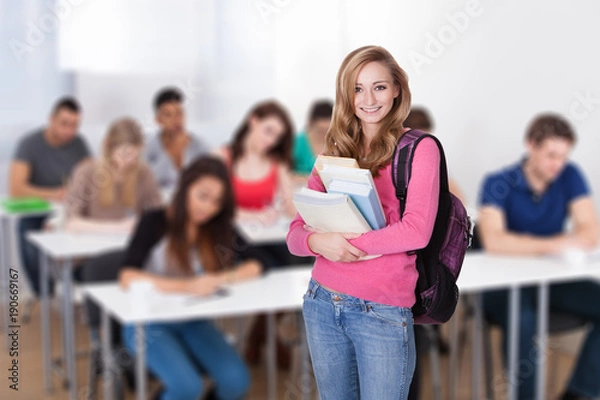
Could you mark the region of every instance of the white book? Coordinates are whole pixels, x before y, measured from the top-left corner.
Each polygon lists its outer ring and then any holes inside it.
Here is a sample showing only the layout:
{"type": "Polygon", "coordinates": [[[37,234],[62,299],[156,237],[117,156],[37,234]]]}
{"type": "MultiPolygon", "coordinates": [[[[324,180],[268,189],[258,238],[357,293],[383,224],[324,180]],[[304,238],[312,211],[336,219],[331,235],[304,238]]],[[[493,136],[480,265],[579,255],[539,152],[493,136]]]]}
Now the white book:
{"type": "Polygon", "coordinates": [[[316,229],[325,232],[339,232],[362,233],[372,230],[369,224],[347,194],[336,194],[319,192],[304,187],[300,192],[294,193],[293,201],[297,210],[307,224],[316,229]]]}
{"type": "Polygon", "coordinates": [[[371,172],[367,169],[341,167],[333,165],[324,165],[323,169],[318,172],[327,191],[330,191],[331,183],[334,180],[345,181],[370,185],[368,186],[373,189],[375,193],[377,201],[378,214],[384,215],[384,213],[378,193],[375,186],[371,172]]]}
{"type": "Polygon", "coordinates": [[[386,226],[386,219],[384,215],[382,207],[377,196],[376,190],[366,183],[359,183],[341,180],[337,179],[333,179],[330,183],[328,193],[342,193],[348,195],[373,229],[380,229],[386,226]]]}
{"type": "MultiPolygon", "coordinates": [[[[325,193],[312,190],[304,187],[301,191],[294,193],[293,201],[298,212],[307,224],[318,231],[329,232],[364,233],[372,230],[369,224],[348,195],[344,194],[325,193]]],[[[368,255],[358,260],[367,260],[379,257],[382,255],[368,255]]]]}

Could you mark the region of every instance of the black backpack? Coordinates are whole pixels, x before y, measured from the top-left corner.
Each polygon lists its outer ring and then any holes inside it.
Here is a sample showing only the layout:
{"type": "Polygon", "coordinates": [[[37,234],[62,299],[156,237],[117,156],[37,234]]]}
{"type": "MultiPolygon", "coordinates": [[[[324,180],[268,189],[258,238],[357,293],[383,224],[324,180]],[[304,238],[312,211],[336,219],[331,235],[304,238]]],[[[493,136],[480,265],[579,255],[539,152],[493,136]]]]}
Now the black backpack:
{"type": "Polygon", "coordinates": [[[392,161],[392,178],[400,204],[400,218],[402,219],[405,210],[408,184],[411,173],[414,150],[423,138],[432,138],[436,143],[440,152],[440,186],[438,210],[432,235],[426,247],[422,249],[414,249],[418,278],[415,290],[416,302],[412,309],[414,318],[416,324],[434,324],[447,322],[454,313],[458,300],[459,293],[456,283],[466,252],[471,240],[470,228],[471,224],[465,208],[459,199],[449,191],[447,168],[443,147],[436,137],[418,130],[409,130],[402,135],[396,148],[392,161]]]}

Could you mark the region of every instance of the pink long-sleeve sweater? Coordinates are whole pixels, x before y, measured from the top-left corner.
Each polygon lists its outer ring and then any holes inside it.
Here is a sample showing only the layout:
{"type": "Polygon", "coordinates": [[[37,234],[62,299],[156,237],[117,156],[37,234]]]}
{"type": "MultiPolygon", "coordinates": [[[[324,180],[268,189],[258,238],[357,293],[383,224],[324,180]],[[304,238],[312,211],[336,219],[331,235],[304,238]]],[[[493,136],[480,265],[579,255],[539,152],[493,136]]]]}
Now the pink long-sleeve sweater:
{"type": "MultiPolygon", "coordinates": [[[[422,248],[428,243],[432,232],[437,212],[439,192],[439,168],[440,156],[438,148],[432,139],[425,138],[416,148],[413,161],[411,178],[409,182],[406,207],[402,221],[399,217],[399,203],[391,177],[391,163],[381,169],[378,177],[373,179],[379,195],[387,222],[386,227],[365,233],[348,242],[370,255],[383,254],[379,258],[347,263],[331,261],[309,249],[308,238],[313,233],[306,230],[304,221],[298,213],[291,224],[287,237],[288,247],[291,253],[301,256],[317,256],[311,276],[323,286],[362,299],[402,307],[413,307],[415,300],[414,290],[418,276],[415,266],[415,256],[407,253],[412,250],[422,248]]],[[[326,191],[318,175],[313,171],[308,181],[308,187],[313,190],[326,191]]]]}

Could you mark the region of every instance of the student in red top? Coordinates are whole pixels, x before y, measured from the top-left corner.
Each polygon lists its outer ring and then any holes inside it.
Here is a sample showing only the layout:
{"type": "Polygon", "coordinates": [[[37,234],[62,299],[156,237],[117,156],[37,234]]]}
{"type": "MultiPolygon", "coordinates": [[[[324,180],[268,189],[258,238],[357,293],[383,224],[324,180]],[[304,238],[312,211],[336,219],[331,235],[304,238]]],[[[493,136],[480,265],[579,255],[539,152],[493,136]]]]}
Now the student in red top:
{"type": "MultiPolygon", "coordinates": [[[[293,136],[293,128],[289,116],[283,107],[275,101],[265,101],[252,108],[234,135],[233,141],[228,145],[218,150],[217,154],[224,160],[229,167],[236,203],[236,219],[242,222],[255,222],[266,226],[275,223],[281,216],[290,218],[295,215],[295,208],[292,202],[291,151],[293,136]]],[[[261,246],[261,250],[267,254],[269,267],[277,267],[289,264],[290,256],[285,244],[271,246],[261,246]]]]}
{"type": "MultiPolygon", "coordinates": [[[[292,201],[293,184],[291,171],[292,157],[293,127],[287,112],[277,101],[264,101],[254,106],[247,115],[235,133],[232,143],[216,151],[229,167],[237,207],[236,216],[237,220],[243,222],[253,222],[261,226],[275,224],[280,217],[292,218],[296,211],[292,201]]],[[[255,250],[259,252],[267,268],[278,268],[307,261],[290,254],[285,243],[256,246],[255,250]]],[[[249,337],[247,356],[249,362],[254,363],[259,361],[260,348],[265,338],[263,317],[258,319],[249,337]]],[[[287,367],[289,363],[287,348],[279,345],[278,354],[280,366],[287,367]]]]}

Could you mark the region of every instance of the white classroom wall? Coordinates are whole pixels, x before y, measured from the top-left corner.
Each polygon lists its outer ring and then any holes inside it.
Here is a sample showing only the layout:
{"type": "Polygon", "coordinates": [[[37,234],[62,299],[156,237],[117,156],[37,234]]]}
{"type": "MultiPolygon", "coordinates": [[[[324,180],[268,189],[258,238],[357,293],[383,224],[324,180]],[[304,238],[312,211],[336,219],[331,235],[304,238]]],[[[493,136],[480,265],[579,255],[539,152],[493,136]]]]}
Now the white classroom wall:
{"type": "MultiPolygon", "coordinates": [[[[153,94],[162,86],[176,84],[188,95],[187,111],[190,128],[216,146],[226,142],[250,106],[260,99],[275,97],[288,107],[299,130],[312,99],[333,97],[335,75],[342,58],[352,49],[367,44],[381,44],[390,50],[409,75],[414,104],[428,106],[436,122],[436,131],[446,147],[451,173],[474,205],[483,174],[519,159],[523,150],[522,135],[530,119],[538,112],[551,110],[569,117],[580,137],[572,156],[586,172],[594,192],[600,193],[600,159],[593,150],[600,148],[600,83],[595,75],[600,71],[600,57],[594,39],[600,37],[600,3],[584,0],[569,3],[557,1],[429,0],[345,0],[184,0],[176,2],[125,0],[74,0],[69,13],[64,10],[61,22],[33,50],[16,57],[10,46],[1,46],[0,168],[5,169],[16,140],[23,131],[42,124],[53,99],[64,93],[76,94],[85,109],[82,130],[96,151],[108,122],[119,115],[131,115],[141,120],[148,133],[155,129],[151,106],[153,94]]],[[[11,39],[25,40],[30,28],[51,10],[46,1],[15,2],[0,0],[0,42],[8,44],[11,39]]],[[[5,192],[6,172],[0,175],[0,193],[5,192]]]]}

